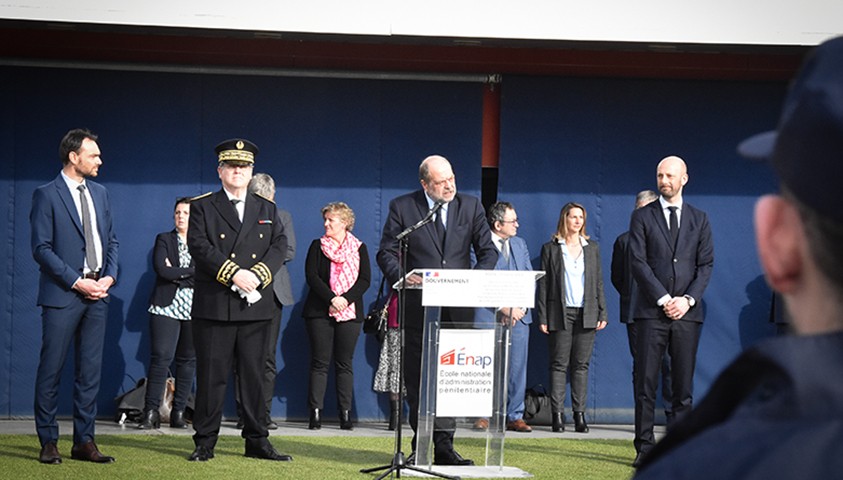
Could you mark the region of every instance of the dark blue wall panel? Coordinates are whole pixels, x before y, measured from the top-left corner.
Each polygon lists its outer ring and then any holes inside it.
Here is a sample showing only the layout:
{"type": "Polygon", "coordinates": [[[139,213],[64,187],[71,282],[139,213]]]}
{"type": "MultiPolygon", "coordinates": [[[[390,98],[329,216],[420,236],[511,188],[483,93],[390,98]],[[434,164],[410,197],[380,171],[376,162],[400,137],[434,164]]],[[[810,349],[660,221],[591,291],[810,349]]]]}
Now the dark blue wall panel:
{"type": "MultiPolygon", "coordinates": [[[[614,239],[627,229],[635,194],[642,189],[656,189],[655,169],[660,158],[676,153],[688,162],[690,179],[685,191],[685,200],[709,213],[715,242],[715,269],[703,302],[707,315],[699,351],[695,387],[699,399],[718,372],[744,347],[774,332],[767,322],[770,293],[764,284],[754,251],[751,218],[755,197],[776,187],[766,167],[739,159],[734,146],[747,135],[773,127],[785,86],[780,84],[601,79],[507,78],[503,90],[499,199],[514,202],[521,225],[519,234],[526,239],[537,268],[541,247],[554,232],[561,207],[570,200],[586,206],[588,232],[600,245],[610,323],[607,329],[598,333],[589,381],[589,407],[598,422],[632,422],[631,360],[624,326],[619,323],[618,296],[610,282],[610,261],[614,239]]],[[[532,333],[528,384],[548,384],[546,338],[535,328],[532,333]]]]}

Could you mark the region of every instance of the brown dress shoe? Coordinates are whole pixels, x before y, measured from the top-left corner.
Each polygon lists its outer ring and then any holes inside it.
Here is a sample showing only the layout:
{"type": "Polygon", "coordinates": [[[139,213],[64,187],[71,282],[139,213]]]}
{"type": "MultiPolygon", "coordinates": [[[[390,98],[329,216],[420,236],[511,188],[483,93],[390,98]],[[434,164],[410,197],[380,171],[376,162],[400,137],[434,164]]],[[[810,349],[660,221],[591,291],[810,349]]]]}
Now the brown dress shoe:
{"type": "Polygon", "coordinates": [[[532,428],[522,419],[518,419],[518,420],[507,422],[506,429],[510,431],[513,431],[527,433],[532,432],[532,428]]]}
{"type": "Polygon", "coordinates": [[[40,462],[46,464],[61,464],[62,460],[57,448],[57,444],[54,442],[49,442],[43,446],[40,452],[39,459],[40,462]]]}
{"type": "Polygon", "coordinates": [[[485,418],[478,418],[475,422],[473,426],[474,430],[487,430],[489,427],[489,420],[485,418]]]}
{"type": "Polygon", "coordinates": [[[92,441],[82,444],[74,445],[71,450],[71,458],[77,460],[88,461],[96,463],[112,463],[116,460],[114,457],[103,455],[98,449],[96,444],[92,441]]]}

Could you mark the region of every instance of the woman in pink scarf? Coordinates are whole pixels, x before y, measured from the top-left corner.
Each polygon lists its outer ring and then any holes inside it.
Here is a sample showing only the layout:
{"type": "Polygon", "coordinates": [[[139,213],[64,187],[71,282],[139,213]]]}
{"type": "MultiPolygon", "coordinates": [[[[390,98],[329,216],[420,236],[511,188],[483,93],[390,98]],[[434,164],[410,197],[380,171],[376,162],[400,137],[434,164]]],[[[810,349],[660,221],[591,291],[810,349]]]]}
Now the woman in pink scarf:
{"type": "Polygon", "coordinates": [[[321,209],[324,221],[325,235],[311,243],[307,255],[305,267],[306,279],[309,289],[302,314],[305,319],[311,348],[310,378],[308,394],[310,412],[309,429],[320,429],[324,396],[327,384],[327,373],[333,356],[339,417],[341,429],[351,430],[353,426],[350,416],[353,391],[353,356],[365,313],[363,305],[363,295],[370,286],[371,272],[366,245],[352,234],[355,218],[352,209],[343,202],[332,202],[321,209]]]}

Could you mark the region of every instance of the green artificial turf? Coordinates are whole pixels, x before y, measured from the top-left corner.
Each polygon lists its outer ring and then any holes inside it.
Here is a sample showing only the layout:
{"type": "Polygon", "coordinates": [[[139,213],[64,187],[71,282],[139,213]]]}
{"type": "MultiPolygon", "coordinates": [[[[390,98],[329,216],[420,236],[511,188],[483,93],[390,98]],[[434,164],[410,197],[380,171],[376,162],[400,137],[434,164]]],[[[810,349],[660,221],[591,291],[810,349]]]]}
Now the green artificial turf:
{"type": "MultiPolygon", "coordinates": [[[[37,460],[39,449],[37,437],[33,435],[0,435],[0,478],[17,479],[82,479],[86,480],[143,479],[199,479],[203,480],[218,479],[373,479],[377,474],[361,474],[359,469],[388,464],[392,458],[393,439],[385,437],[315,437],[275,436],[270,439],[279,451],[293,455],[294,462],[273,462],[243,457],[243,440],[238,437],[221,437],[215,450],[216,457],[208,462],[188,462],[186,458],[194,448],[190,436],[172,435],[101,435],[98,440],[99,450],[118,459],[114,464],[101,465],[71,460],[69,453],[71,442],[69,436],[62,436],[58,447],[65,461],[60,465],[42,465],[37,460]]],[[[628,479],[634,471],[630,465],[635,452],[630,441],[618,440],[550,439],[506,438],[505,465],[519,468],[532,474],[537,479],[628,479]]],[[[482,463],[485,445],[483,438],[457,439],[457,449],[466,457],[482,463]]]]}

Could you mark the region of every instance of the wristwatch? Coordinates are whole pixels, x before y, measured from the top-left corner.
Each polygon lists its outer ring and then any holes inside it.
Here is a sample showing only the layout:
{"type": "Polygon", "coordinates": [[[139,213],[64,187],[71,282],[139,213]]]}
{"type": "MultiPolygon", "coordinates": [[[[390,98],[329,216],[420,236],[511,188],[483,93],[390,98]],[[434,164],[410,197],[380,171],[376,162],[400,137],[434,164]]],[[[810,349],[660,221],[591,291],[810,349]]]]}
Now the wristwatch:
{"type": "Polygon", "coordinates": [[[687,299],[690,307],[694,307],[696,303],[696,300],[691,296],[686,294],[682,296],[687,299]]]}

